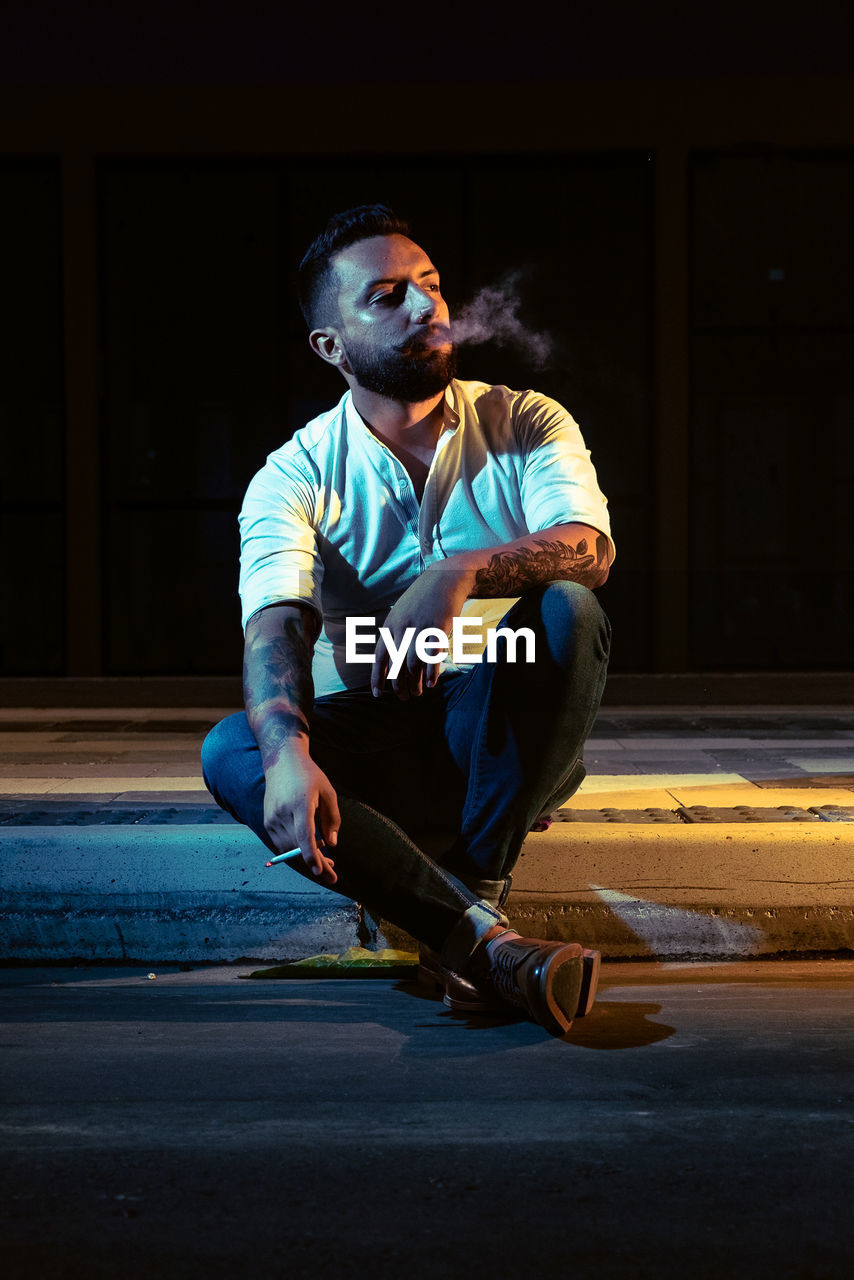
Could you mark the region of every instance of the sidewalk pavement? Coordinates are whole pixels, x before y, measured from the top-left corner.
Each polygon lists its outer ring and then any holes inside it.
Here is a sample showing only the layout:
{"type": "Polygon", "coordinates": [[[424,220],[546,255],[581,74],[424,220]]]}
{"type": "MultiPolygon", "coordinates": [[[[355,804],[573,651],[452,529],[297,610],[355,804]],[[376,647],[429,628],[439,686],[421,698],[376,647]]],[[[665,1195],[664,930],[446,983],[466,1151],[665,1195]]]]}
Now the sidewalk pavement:
{"type": "MultiPolygon", "coordinates": [[[[529,934],[577,939],[615,959],[705,960],[828,953],[854,949],[854,707],[603,708],[586,747],[588,778],[548,830],[527,837],[508,906],[512,925],[529,934]]],[[[353,904],[283,867],[265,868],[267,853],[254,836],[217,809],[204,789],[199,770],[199,747],[208,728],[234,708],[54,709],[0,709],[0,887],[5,905],[0,923],[0,957],[14,961],[224,962],[247,958],[279,962],[355,946],[413,948],[412,939],[353,904]]]]}

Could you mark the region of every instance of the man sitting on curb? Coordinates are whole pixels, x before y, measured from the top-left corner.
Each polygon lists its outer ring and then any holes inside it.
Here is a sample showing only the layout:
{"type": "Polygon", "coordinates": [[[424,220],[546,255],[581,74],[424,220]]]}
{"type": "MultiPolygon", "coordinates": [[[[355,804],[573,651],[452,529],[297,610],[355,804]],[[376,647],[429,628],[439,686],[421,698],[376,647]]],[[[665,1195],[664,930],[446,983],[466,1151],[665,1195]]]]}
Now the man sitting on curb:
{"type": "Polygon", "coordinates": [[[436,268],[402,221],[384,206],[363,206],[334,216],[300,265],[300,302],[315,353],[341,373],[349,389],[337,406],[297,431],[250,482],[240,518],[246,712],[227,717],[207,736],[202,753],[205,781],[215,800],[278,854],[299,846],[298,869],[407,930],[421,943],[421,975],[444,990],[446,1005],[466,1011],[512,1005],[556,1035],[589,1010],[595,997],[599,955],[575,943],[520,938],[503,912],[513,868],[531,826],[572,795],[584,778],[582,755],[604,688],[611,628],[591,590],[606,582],[613,553],[607,507],[578,427],[562,405],[539,394],[455,379],[456,351],[436,268]],[[494,631],[485,655],[446,654],[456,618],[457,635],[484,622],[494,631]],[[437,862],[420,850],[410,834],[433,829],[455,833],[437,862]],[[366,655],[364,640],[382,626],[375,653],[366,655]]]}

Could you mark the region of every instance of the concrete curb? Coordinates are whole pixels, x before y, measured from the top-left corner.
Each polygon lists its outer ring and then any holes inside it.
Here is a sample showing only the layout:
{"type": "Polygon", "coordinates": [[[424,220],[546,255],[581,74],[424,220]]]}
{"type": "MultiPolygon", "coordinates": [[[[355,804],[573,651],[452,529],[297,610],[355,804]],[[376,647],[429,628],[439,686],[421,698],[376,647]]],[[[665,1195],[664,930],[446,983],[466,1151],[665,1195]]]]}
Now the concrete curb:
{"type": "MultiPolygon", "coordinates": [[[[511,926],[530,936],[580,941],[611,958],[687,960],[734,959],[785,954],[810,954],[854,949],[854,826],[850,824],[736,823],[684,825],[574,824],[554,824],[547,832],[529,836],[515,871],[507,909],[511,926]]],[[[382,937],[389,946],[410,946],[407,934],[382,921],[382,937]]]]}
{"type": "Polygon", "coordinates": [[[0,921],[0,956],[7,960],[140,960],[148,963],[230,961],[247,958],[280,962],[323,951],[340,952],[365,937],[357,905],[283,867],[265,868],[266,851],[254,835],[240,826],[210,827],[194,826],[74,827],[4,827],[0,833],[2,910],[0,921]]]}
{"type": "MultiPolygon", "coordinates": [[[[854,823],[783,823],[662,826],[573,822],[528,837],[516,869],[509,909],[511,924],[530,935],[583,940],[612,958],[722,959],[854,949],[854,823]]],[[[7,827],[0,829],[4,910],[0,925],[0,953],[5,959],[35,961],[86,959],[194,963],[248,958],[279,962],[322,951],[342,951],[367,939],[357,906],[283,867],[266,869],[264,848],[241,826],[195,826],[7,827]]],[[[412,948],[413,939],[383,922],[377,943],[412,948]]]]}

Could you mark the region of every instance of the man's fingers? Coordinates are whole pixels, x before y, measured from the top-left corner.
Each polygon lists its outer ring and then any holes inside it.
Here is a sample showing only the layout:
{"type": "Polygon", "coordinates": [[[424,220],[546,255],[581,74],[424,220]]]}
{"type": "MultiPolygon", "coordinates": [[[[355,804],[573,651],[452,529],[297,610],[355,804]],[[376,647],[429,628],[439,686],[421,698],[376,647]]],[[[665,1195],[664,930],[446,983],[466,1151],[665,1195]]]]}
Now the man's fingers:
{"type": "MultiPolygon", "coordinates": [[[[379,639],[371,675],[371,687],[376,697],[388,683],[400,700],[405,701],[421,695],[425,689],[435,687],[442,663],[425,663],[417,654],[413,646],[408,650],[405,662],[400,666],[397,675],[391,676],[391,658],[383,640],[379,639]]],[[[400,655],[396,655],[395,662],[399,660],[400,655]]],[[[407,633],[414,630],[408,627],[407,633]]],[[[404,634],[403,641],[408,637],[404,634]]]]}
{"type": "Polygon", "coordinates": [[[319,799],[318,809],[319,823],[325,844],[332,847],[336,846],[341,822],[340,813],[335,792],[331,790],[328,794],[322,793],[319,799]]]}
{"type": "Polygon", "coordinates": [[[293,832],[282,822],[273,822],[266,826],[278,853],[287,853],[296,845],[299,849],[303,860],[320,883],[331,886],[337,883],[337,875],[334,869],[334,860],[322,852],[317,835],[311,837],[308,828],[299,829],[294,823],[293,832]]]}
{"type": "Polygon", "coordinates": [[[337,874],[334,869],[334,863],[332,859],[324,858],[324,870],[318,878],[321,883],[330,886],[336,884],[338,879],[337,874]]]}
{"type": "Polygon", "coordinates": [[[315,875],[321,875],[325,868],[323,856],[318,846],[314,831],[314,815],[313,812],[310,816],[310,821],[306,821],[301,815],[296,824],[296,836],[303,859],[315,875]]]}
{"type": "Polygon", "coordinates": [[[374,696],[379,696],[384,689],[389,663],[389,656],[381,639],[377,646],[371,673],[371,688],[374,696]]]}
{"type": "MultiPolygon", "coordinates": [[[[304,861],[319,882],[328,886],[334,885],[338,878],[334,868],[334,860],[324,852],[321,846],[325,846],[326,838],[323,832],[315,830],[314,822],[321,818],[321,806],[319,798],[310,823],[304,821],[302,825],[297,827],[297,834],[300,850],[304,861]]],[[[337,814],[337,802],[333,801],[335,811],[337,814]]],[[[340,815],[338,819],[340,825],[340,815]]]]}

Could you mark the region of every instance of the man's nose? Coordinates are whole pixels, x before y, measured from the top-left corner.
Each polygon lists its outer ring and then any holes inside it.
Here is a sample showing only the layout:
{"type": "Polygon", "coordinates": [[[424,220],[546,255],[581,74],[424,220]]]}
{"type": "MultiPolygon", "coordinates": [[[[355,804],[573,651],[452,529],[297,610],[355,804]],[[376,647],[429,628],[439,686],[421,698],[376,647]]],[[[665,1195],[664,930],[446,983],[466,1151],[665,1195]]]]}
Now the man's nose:
{"type": "Polygon", "coordinates": [[[417,323],[426,323],[432,318],[436,311],[438,303],[438,295],[424,290],[415,284],[411,284],[409,289],[411,314],[417,323]]]}

